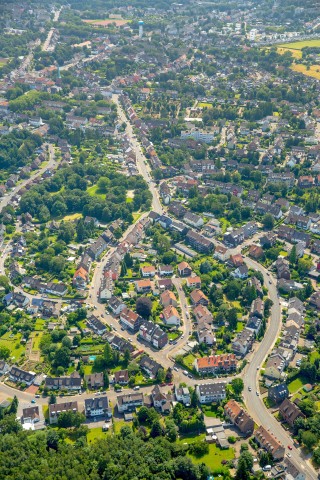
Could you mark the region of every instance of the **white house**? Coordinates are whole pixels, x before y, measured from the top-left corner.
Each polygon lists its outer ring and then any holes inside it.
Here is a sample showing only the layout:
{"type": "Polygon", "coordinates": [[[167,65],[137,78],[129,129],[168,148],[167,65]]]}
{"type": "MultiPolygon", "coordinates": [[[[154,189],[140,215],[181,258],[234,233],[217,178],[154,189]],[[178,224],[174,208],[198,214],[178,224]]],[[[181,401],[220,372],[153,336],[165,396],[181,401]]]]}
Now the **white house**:
{"type": "Polygon", "coordinates": [[[170,305],[169,305],[163,310],[162,315],[162,317],[165,324],[179,326],[180,324],[180,318],[179,314],[177,310],[174,306],[170,305]]]}
{"type": "Polygon", "coordinates": [[[210,403],[224,400],[226,397],[226,382],[217,382],[215,383],[196,385],[196,391],[200,404],[206,404],[210,403]]]}
{"type": "Polygon", "coordinates": [[[189,406],[191,403],[191,398],[189,390],[187,387],[179,387],[175,386],[175,396],[177,401],[182,403],[187,406],[189,406]]]}

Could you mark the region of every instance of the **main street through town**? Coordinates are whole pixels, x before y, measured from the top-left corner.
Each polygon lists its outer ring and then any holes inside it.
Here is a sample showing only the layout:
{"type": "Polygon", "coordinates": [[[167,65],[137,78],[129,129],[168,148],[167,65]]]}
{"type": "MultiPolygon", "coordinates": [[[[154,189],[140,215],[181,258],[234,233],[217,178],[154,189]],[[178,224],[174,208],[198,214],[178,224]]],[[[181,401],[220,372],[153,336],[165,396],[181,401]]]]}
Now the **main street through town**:
{"type": "MultiPolygon", "coordinates": [[[[317,475],[310,462],[303,455],[301,450],[294,447],[291,437],[266,407],[259,393],[259,374],[265,360],[278,338],[282,323],[281,316],[281,307],[274,279],[265,267],[245,256],[245,262],[249,268],[260,271],[264,279],[264,284],[273,303],[270,319],[264,337],[261,342],[257,344],[248,364],[239,376],[243,377],[244,385],[244,400],[248,411],[258,425],[262,425],[270,430],[286,447],[290,446],[293,450],[287,452],[294,464],[303,470],[308,480],[315,480],[317,475]]],[[[121,336],[133,342],[138,348],[142,349],[166,368],[175,366],[174,373],[174,379],[176,383],[184,381],[191,385],[213,381],[209,379],[201,380],[186,377],[181,368],[174,364],[174,357],[188,344],[189,334],[192,330],[192,323],[190,318],[189,309],[180,278],[172,278],[177,290],[182,311],[183,327],[183,334],[175,345],[168,345],[159,352],[142,342],[125,330],[122,330],[118,320],[106,313],[105,305],[99,302],[98,297],[99,287],[105,264],[116,249],[112,247],[102,259],[97,263],[89,289],[87,302],[93,307],[95,315],[110,326],[121,336]]],[[[126,134],[136,155],[138,170],[147,182],[152,195],[152,209],[160,214],[164,211],[160,201],[158,190],[152,179],[148,162],[120,103],[118,96],[114,95],[113,100],[117,105],[119,120],[126,123],[126,134]]],[[[17,396],[19,400],[19,412],[28,405],[33,397],[30,393],[20,391],[0,383],[0,393],[3,398],[17,396]]],[[[48,168],[56,168],[53,145],[48,145],[49,159],[47,164],[18,186],[22,187],[40,175],[48,168]]],[[[85,398],[92,398],[92,394],[83,393],[71,397],[83,405],[85,398]]],[[[0,202],[0,210],[11,201],[16,192],[12,191],[0,202]]],[[[117,393],[113,390],[109,390],[107,395],[114,406],[116,402],[117,393]]],[[[230,250],[230,254],[241,253],[241,249],[247,245],[248,241],[240,247],[230,250]]],[[[0,268],[3,270],[6,253],[3,249],[0,261],[0,268]]],[[[120,241],[125,239],[135,226],[130,225],[120,241]]],[[[37,399],[37,404],[44,405],[49,401],[42,397],[37,399]]],[[[140,388],[143,393],[150,393],[152,386],[140,388]]],[[[223,377],[221,381],[229,381],[232,379],[223,377]]],[[[258,233],[250,242],[259,238],[258,233]]]]}

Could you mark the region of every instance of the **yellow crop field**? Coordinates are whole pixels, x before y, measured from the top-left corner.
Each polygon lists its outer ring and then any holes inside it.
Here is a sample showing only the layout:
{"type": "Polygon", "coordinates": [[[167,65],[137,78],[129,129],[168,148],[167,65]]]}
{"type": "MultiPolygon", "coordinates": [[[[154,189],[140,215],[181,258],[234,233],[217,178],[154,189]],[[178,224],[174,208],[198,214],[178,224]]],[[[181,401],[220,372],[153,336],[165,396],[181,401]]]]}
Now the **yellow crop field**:
{"type": "Polygon", "coordinates": [[[313,77],[320,80],[320,65],[311,65],[309,70],[307,70],[307,68],[305,65],[301,64],[294,64],[290,67],[295,71],[301,73],[307,76],[313,77]]]}
{"type": "Polygon", "coordinates": [[[278,53],[282,55],[287,52],[290,52],[294,58],[299,59],[303,58],[302,57],[302,53],[301,50],[289,49],[291,48],[278,47],[277,50],[278,53]]]}

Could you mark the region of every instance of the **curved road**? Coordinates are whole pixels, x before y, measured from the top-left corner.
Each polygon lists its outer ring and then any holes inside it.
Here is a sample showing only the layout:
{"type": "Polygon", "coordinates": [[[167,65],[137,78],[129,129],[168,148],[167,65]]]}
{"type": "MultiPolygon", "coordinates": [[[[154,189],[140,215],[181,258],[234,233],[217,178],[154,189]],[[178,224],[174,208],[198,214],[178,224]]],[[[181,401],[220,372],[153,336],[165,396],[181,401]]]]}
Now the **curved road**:
{"type": "Polygon", "coordinates": [[[266,407],[261,397],[256,394],[259,390],[259,376],[260,370],[265,360],[272,349],[279,335],[282,324],[281,308],[274,279],[263,266],[249,258],[245,258],[245,262],[248,267],[259,271],[263,274],[264,280],[264,284],[268,289],[270,298],[273,302],[270,319],[263,340],[258,345],[250,363],[248,364],[243,373],[244,389],[243,396],[248,411],[258,425],[262,425],[273,433],[285,447],[291,446],[292,450],[286,450],[291,457],[290,459],[298,469],[302,470],[305,475],[307,480],[317,480],[317,474],[308,460],[303,454],[301,450],[294,447],[292,438],[266,407]],[[247,388],[252,387],[251,393],[247,388]]]}

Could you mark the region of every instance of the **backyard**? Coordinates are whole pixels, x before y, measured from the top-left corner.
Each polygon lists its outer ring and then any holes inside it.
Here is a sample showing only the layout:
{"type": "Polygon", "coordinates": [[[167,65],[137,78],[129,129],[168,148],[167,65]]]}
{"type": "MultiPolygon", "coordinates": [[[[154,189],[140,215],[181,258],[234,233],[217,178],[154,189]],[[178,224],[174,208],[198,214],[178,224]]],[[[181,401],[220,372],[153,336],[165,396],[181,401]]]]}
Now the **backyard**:
{"type": "Polygon", "coordinates": [[[4,346],[10,349],[10,356],[15,360],[19,360],[24,353],[25,351],[25,345],[21,343],[22,336],[20,333],[16,334],[16,335],[11,332],[6,332],[0,339],[0,346],[4,346]]]}

